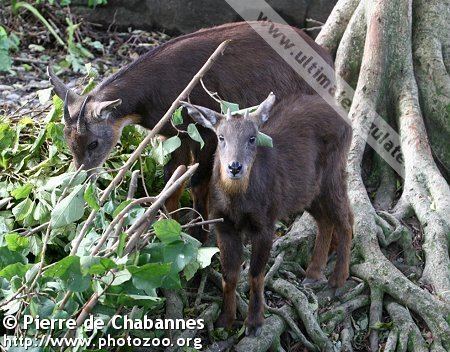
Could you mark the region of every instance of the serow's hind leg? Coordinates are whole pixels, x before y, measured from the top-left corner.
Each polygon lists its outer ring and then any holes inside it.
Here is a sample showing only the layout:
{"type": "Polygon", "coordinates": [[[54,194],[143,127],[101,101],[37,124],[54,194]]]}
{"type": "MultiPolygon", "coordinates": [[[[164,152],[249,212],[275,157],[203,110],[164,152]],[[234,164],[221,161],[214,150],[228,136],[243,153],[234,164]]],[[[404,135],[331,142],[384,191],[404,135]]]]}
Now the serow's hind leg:
{"type": "Polygon", "coordinates": [[[342,287],[349,276],[349,270],[351,250],[352,237],[353,217],[349,206],[344,208],[339,212],[340,216],[335,226],[336,233],[338,240],[338,244],[336,252],[337,256],[334,270],[328,281],[330,286],[337,288],[342,287]]]}
{"type": "Polygon", "coordinates": [[[332,239],[333,231],[333,225],[328,219],[323,216],[314,215],[318,226],[318,231],[315,242],[312,259],[306,271],[306,277],[303,281],[303,285],[313,285],[322,283],[326,281],[326,279],[323,272],[327,262],[330,245],[332,239]]]}

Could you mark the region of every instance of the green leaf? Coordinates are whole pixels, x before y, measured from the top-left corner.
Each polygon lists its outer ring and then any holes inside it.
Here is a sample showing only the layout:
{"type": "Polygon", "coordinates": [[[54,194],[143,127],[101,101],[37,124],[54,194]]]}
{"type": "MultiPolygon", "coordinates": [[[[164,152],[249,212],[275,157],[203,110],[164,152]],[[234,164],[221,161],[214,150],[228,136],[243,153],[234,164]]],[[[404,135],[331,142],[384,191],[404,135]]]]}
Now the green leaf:
{"type": "Polygon", "coordinates": [[[234,103],[228,102],[221,100],[220,107],[221,105],[221,110],[222,114],[226,114],[229,108],[231,113],[235,112],[239,110],[239,105],[234,103]]]}
{"type": "Polygon", "coordinates": [[[259,131],[257,135],[257,140],[256,138],[257,146],[259,146],[268,147],[273,148],[273,142],[271,137],[259,131]]]}
{"type": "Polygon", "coordinates": [[[134,266],[130,266],[128,269],[132,275],[133,284],[136,288],[144,290],[148,293],[157,288],[161,287],[163,279],[170,273],[171,267],[171,263],[149,263],[141,267],[134,266]]]}
{"type": "Polygon", "coordinates": [[[31,192],[33,188],[33,185],[29,183],[27,183],[14,189],[11,193],[12,196],[17,200],[27,198],[31,192]]]}
{"type": "Polygon", "coordinates": [[[5,240],[8,248],[12,251],[20,251],[29,247],[29,239],[26,237],[21,236],[16,233],[10,233],[5,235],[5,240]]]}
{"type": "Polygon", "coordinates": [[[117,268],[116,263],[112,259],[106,258],[87,256],[80,257],[81,271],[83,275],[101,275],[105,273],[110,270],[117,268]]]}
{"type": "Polygon", "coordinates": [[[108,273],[103,280],[106,284],[110,284],[111,282],[111,286],[119,286],[130,280],[132,276],[129,270],[125,269],[124,270],[118,271],[114,273],[108,273]]]}
{"type": "MultiPolygon", "coordinates": [[[[31,314],[34,316],[38,316],[43,319],[48,318],[50,318],[54,310],[55,306],[56,305],[54,301],[48,298],[41,295],[37,295],[31,299],[30,306],[29,306],[31,314]]],[[[28,352],[28,348],[27,351],[28,352]]]]}
{"type": "Polygon", "coordinates": [[[191,123],[188,126],[187,131],[189,136],[194,140],[200,143],[201,148],[203,148],[204,144],[205,144],[195,124],[191,123]]]}
{"type": "Polygon", "coordinates": [[[121,212],[133,201],[131,200],[126,200],[122,202],[121,202],[117,208],[114,211],[112,215],[113,218],[117,217],[120,213],[121,212]]]}
{"type": "Polygon", "coordinates": [[[90,77],[88,83],[84,88],[81,94],[83,95],[88,93],[94,89],[96,85],[96,83],[94,77],[90,77]]]}
{"type": "MultiPolygon", "coordinates": [[[[16,134],[14,130],[12,129],[8,123],[0,123],[0,151],[2,151],[10,147],[12,147],[15,141],[16,134]]],[[[1,56],[0,59],[1,61],[1,56]]]]}
{"type": "Polygon", "coordinates": [[[55,206],[51,213],[51,219],[50,221],[52,228],[56,229],[67,225],[73,223],[82,218],[84,212],[83,185],[78,185],[73,189],[71,193],[67,196],[55,206]]]}
{"type": "Polygon", "coordinates": [[[8,71],[11,69],[12,65],[12,60],[7,51],[2,49],[0,49],[0,72],[3,71],[8,71]]]}
{"type": "Polygon", "coordinates": [[[15,276],[19,276],[17,277],[23,278],[28,270],[32,265],[30,264],[23,264],[19,262],[17,263],[11,264],[7,266],[0,271],[0,277],[3,277],[9,281],[15,276]]]}
{"type": "Polygon", "coordinates": [[[49,122],[46,127],[46,138],[51,140],[53,145],[54,145],[59,149],[57,150],[62,150],[66,149],[66,143],[64,137],[64,126],[62,123],[54,122],[49,122]]]}
{"type": "Polygon", "coordinates": [[[170,219],[164,219],[160,220],[153,224],[153,226],[156,235],[162,242],[166,243],[170,243],[180,239],[181,231],[181,225],[177,221],[170,219]]]}
{"type": "Polygon", "coordinates": [[[100,207],[97,200],[95,192],[95,187],[93,183],[89,183],[89,184],[86,189],[83,197],[86,202],[91,208],[95,210],[99,210],[101,208],[100,207]]]}
{"type": "Polygon", "coordinates": [[[191,280],[200,267],[200,264],[196,261],[192,261],[186,265],[183,272],[187,281],[191,280]]]}
{"type": "Polygon", "coordinates": [[[34,202],[29,199],[30,198],[27,198],[21,202],[12,209],[12,212],[15,217],[16,221],[21,221],[25,219],[26,217],[30,215],[33,210],[34,202]]]}
{"type": "Polygon", "coordinates": [[[190,244],[186,244],[182,241],[178,241],[173,243],[167,244],[163,247],[163,254],[164,262],[171,262],[173,265],[173,270],[177,273],[184,269],[186,265],[197,257],[198,249],[190,244]]]}
{"type": "Polygon", "coordinates": [[[172,137],[167,139],[162,142],[162,146],[164,151],[164,155],[168,155],[170,154],[181,146],[181,141],[179,137],[178,136],[174,136],[172,137]]]}
{"type": "Polygon", "coordinates": [[[41,201],[42,202],[39,202],[35,208],[33,215],[34,220],[41,222],[41,223],[47,220],[50,213],[48,206],[41,201]]]}
{"type": "Polygon", "coordinates": [[[82,292],[89,288],[90,284],[90,276],[84,276],[81,271],[80,257],[76,256],[69,256],[64,258],[52,266],[43,273],[44,277],[57,278],[61,279],[65,283],[66,288],[74,292],[82,292]]]}
{"type": "Polygon", "coordinates": [[[119,241],[116,252],[118,256],[118,257],[122,257],[125,247],[127,235],[125,232],[122,232],[119,236],[119,241]]]}
{"type": "Polygon", "coordinates": [[[178,107],[172,115],[172,121],[175,126],[179,125],[183,123],[182,111],[183,107],[178,107]]]}
{"type": "Polygon", "coordinates": [[[26,258],[23,255],[18,252],[14,252],[9,249],[5,246],[4,247],[0,247],[0,269],[2,269],[7,266],[11,264],[18,263],[26,264],[27,262],[26,258]]]}
{"type": "Polygon", "coordinates": [[[51,86],[50,88],[44,89],[42,89],[37,92],[39,99],[40,104],[44,104],[48,101],[49,101],[51,96],[52,90],[53,89],[51,86]]]}
{"type": "Polygon", "coordinates": [[[211,260],[214,254],[219,252],[219,248],[215,247],[203,247],[198,249],[197,260],[199,262],[200,266],[202,269],[207,267],[211,264],[211,260]]]}
{"type": "Polygon", "coordinates": [[[82,184],[86,179],[87,175],[86,171],[82,170],[74,178],[75,172],[70,172],[62,174],[61,175],[49,178],[45,184],[44,183],[43,189],[49,191],[53,191],[55,188],[60,187],[63,189],[68,186],[70,181],[70,186],[76,186],[82,184]]]}

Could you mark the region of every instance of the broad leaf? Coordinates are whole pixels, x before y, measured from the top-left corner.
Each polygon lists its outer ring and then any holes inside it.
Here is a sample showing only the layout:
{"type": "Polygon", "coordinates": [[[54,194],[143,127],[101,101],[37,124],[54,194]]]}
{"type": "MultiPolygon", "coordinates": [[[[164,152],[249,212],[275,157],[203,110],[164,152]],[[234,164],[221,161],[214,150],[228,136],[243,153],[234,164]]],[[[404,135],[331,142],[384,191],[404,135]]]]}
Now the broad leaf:
{"type": "Polygon", "coordinates": [[[7,244],[8,249],[12,250],[13,251],[20,251],[26,248],[28,248],[29,244],[29,239],[26,237],[21,236],[16,233],[5,234],[5,240],[7,244]]]}
{"type": "Polygon", "coordinates": [[[89,183],[84,193],[84,199],[89,206],[93,209],[95,210],[99,210],[101,208],[100,207],[97,200],[95,192],[95,187],[93,183],[89,183]]]}
{"type": "Polygon", "coordinates": [[[0,269],[2,269],[6,267],[11,264],[18,263],[26,264],[27,262],[26,258],[21,254],[18,252],[12,251],[6,247],[0,247],[0,269]]]}
{"type": "Polygon", "coordinates": [[[220,104],[221,106],[221,110],[222,114],[226,114],[229,108],[231,113],[235,112],[239,110],[239,105],[234,103],[228,102],[222,100],[220,104]]]}
{"type": "Polygon", "coordinates": [[[45,183],[43,189],[49,191],[53,191],[55,188],[60,187],[63,189],[71,182],[70,186],[76,186],[82,184],[86,179],[87,175],[86,171],[82,170],[76,177],[74,172],[66,173],[58,176],[52,177],[45,183]],[[73,177],[75,178],[72,180],[73,177]]]}
{"type": "Polygon", "coordinates": [[[260,146],[273,148],[273,142],[271,137],[261,132],[258,132],[256,142],[257,142],[257,146],[260,146]]]}
{"type": "Polygon", "coordinates": [[[187,131],[189,136],[194,140],[200,143],[201,148],[203,148],[205,143],[200,134],[195,124],[192,123],[188,125],[187,131]]]}
{"type": "Polygon", "coordinates": [[[22,277],[20,278],[24,277],[29,268],[33,265],[29,264],[23,264],[19,262],[17,263],[11,264],[7,266],[0,271],[0,277],[2,277],[8,280],[9,281],[15,276],[22,277]]]}
{"type": "Polygon", "coordinates": [[[179,137],[178,136],[174,136],[170,138],[167,138],[169,139],[163,141],[162,144],[165,155],[169,155],[170,154],[181,146],[181,141],[179,137]]]}
{"type": "Polygon", "coordinates": [[[146,292],[150,292],[155,289],[160,287],[164,278],[170,273],[171,263],[149,263],[141,267],[134,266],[130,266],[128,269],[132,275],[132,279],[133,283],[136,288],[144,290],[146,292]]]}
{"type": "Polygon", "coordinates": [[[178,107],[172,115],[172,121],[175,126],[179,125],[183,123],[182,111],[183,107],[178,107]]]}
{"type": "Polygon", "coordinates": [[[27,198],[31,192],[33,188],[33,185],[29,183],[27,183],[14,189],[11,193],[12,196],[17,200],[27,198]]]}
{"type": "Polygon", "coordinates": [[[80,257],[76,256],[69,256],[64,258],[52,266],[44,272],[44,277],[58,278],[62,280],[67,288],[68,289],[74,292],[82,292],[86,290],[90,285],[90,276],[84,276],[81,271],[80,257]]]}
{"type": "Polygon", "coordinates": [[[83,216],[84,212],[83,185],[78,185],[73,189],[71,193],[67,196],[55,206],[51,213],[51,219],[50,221],[52,228],[59,228],[67,225],[73,223],[78,220],[83,216]]]}
{"type": "Polygon", "coordinates": [[[27,198],[21,202],[12,209],[12,212],[15,217],[16,221],[21,221],[23,220],[30,215],[33,210],[34,204],[34,202],[30,200],[32,199],[27,198]]]}
{"type": "Polygon", "coordinates": [[[118,207],[114,210],[112,215],[113,217],[114,218],[118,216],[132,201],[133,200],[126,200],[122,202],[121,202],[118,207]]]}
{"type": "Polygon", "coordinates": [[[112,259],[106,258],[88,256],[84,256],[80,258],[81,271],[83,275],[101,275],[108,271],[116,268],[117,266],[115,262],[112,259]]]}
{"type": "Polygon", "coordinates": [[[180,239],[181,231],[181,225],[177,221],[170,219],[164,219],[160,220],[153,224],[153,226],[156,235],[162,242],[166,243],[170,243],[180,239]]]}
{"type": "Polygon", "coordinates": [[[219,249],[216,247],[203,247],[198,249],[197,260],[199,262],[201,269],[205,268],[211,264],[211,260],[214,254],[219,252],[219,249]]]}

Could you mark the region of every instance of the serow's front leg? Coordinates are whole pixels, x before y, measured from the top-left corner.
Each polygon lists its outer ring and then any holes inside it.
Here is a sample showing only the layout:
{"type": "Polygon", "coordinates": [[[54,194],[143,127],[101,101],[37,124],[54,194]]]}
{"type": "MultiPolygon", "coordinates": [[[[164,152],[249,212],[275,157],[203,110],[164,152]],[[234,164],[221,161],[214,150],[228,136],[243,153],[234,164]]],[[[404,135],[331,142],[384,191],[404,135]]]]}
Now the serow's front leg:
{"type": "Polygon", "coordinates": [[[220,256],[222,268],[223,302],[222,311],[216,323],[217,327],[231,328],[236,317],[236,288],[240,273],[242,262],[243,247],[241,238],[232,225],[232,224],[225,220],[223,223],[216,225],[216,232],[218,244],[220,251],[220,256]]]}
{"type": "Polygon", "coordinates": [[[251,239],[252,245],[252,249],[249,274],[250,288],[250,296],[248,314],[246,322],[246,335],[253,336],[259,336],[264,322],[264,283],[265,267],[268,261],[273,240],[272,239],[272,232],[261,235],[253,235],[251,239]]]}

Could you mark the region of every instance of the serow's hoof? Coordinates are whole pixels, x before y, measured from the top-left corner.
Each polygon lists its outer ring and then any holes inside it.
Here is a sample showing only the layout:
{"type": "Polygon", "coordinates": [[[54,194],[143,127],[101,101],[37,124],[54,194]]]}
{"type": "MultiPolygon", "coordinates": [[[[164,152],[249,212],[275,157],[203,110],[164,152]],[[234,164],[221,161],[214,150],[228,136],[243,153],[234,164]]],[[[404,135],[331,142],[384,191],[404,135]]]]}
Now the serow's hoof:
{"type": "Polygon", "coordinates": [[[310,287],[314,287],[321,286],[327,283],[327,281],[325,277],[322,277],[318,279],[306,278],[302,281],[303,286],[310,287]]]}
{"type": "Polygon", "coordinates": [[[339,288],[343,287],[348,277],[348,273],[347,275],[339,275],[334,273],[333,272],[328,281],[328,285],[332,288],[339,288]]]}
{"type": "Polygon", "coordinates": [[[259,326],[246,326],[245,332],[246,336],[253,337],[257,337],[261,335],[262,329],[262,325],[257,325],[259,326]]]}
{"type": "Polygon", "coordinates": [[[227,315],[222,312],[218,318],[215,323],[216,328],[222,328],[229,329],[232,327],[234,320],[235,319],[232,319],[227,315]]]}

